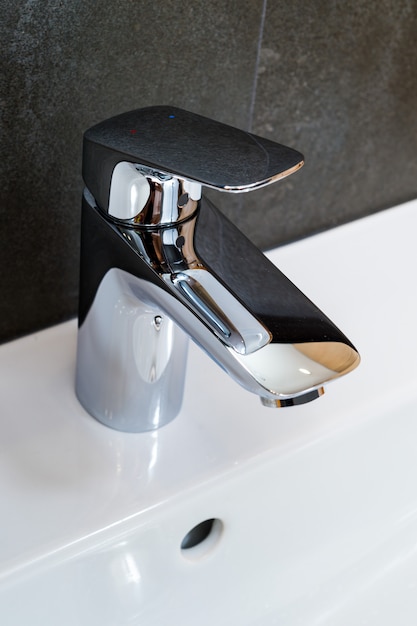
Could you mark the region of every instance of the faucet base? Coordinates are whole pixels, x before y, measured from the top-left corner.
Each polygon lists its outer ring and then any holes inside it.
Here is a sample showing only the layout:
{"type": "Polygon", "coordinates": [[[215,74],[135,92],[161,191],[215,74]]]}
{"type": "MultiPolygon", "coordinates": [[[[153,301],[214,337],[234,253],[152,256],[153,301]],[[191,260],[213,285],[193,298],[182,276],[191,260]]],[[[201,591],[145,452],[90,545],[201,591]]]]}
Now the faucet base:
{"type": "Polygon", "coordinates": [[[149,302],[138,300],[138,294],[131,292],[135,287],[133,278],[117,269],[112,269],[105,276],[97,292],[94,303],[78,333],[76,392],[79,400],[86,410],[100,422],[114,429],[129,432],[144,432],[159,428],[173,420],[181,409],[186,365],[188,338],[172,320],[149,302]]]}

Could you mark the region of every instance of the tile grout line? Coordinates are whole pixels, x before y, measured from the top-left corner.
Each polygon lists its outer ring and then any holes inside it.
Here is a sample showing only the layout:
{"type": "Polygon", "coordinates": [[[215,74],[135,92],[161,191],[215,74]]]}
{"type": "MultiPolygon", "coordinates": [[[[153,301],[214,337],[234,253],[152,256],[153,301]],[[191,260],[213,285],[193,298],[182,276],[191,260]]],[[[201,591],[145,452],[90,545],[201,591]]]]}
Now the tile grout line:
{"type": "Polygon", "coordinates": [[[262,46],[264,30],[265,20],[267,8],[267,0],[263,0],[263,4],[260,24],[256,57],[255,66],[254,78],[252,92],[251,102],[250,102],[248,131],[251,132],[252,130],[255,105],[257,88],[258,76],[258,72],[260,61],[261,50],[262,46]]]}

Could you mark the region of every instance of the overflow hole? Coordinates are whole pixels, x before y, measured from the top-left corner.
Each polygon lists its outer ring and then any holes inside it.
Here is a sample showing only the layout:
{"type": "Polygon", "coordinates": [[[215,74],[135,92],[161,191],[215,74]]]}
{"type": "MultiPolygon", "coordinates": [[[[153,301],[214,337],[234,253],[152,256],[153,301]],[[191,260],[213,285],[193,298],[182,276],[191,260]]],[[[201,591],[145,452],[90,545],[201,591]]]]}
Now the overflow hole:
{"type": "Polygon", "coordinates": [[[220,519],[212,518],[200,523],[193,527],[184,537],[181,543],[181,550],[184,556],[191,558],[197,558],[208,552],[218,541],[223,531],[223,524],[220,519]]]}

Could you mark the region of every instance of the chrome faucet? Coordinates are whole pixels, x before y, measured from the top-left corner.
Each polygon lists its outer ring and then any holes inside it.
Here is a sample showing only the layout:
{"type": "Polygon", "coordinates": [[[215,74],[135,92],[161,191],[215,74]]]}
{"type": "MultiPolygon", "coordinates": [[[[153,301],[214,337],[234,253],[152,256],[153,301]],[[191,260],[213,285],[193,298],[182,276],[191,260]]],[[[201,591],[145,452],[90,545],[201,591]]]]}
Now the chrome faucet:
{"type": "Polygon", "coordinates": [[[101,422],[120,431],[141,432],[158,428],[173,419],[180,410],[183,393],[188,336],[201,346],[228,374],[249,391],[258,395],[266,406],[289,406],[310,401],[322,395],[324,384],[356,368],[360,356],[346,337],[202,194],[202,186],[229,192],[246,192],[270,184],[300,169],[304,157],[297,151],[246,132],[176,108],[163,106],[140,109],[114,117],[89,129],[84,136],[83,175],[86,186],[83,196],[79,322],[76,381],[76,394],[87,411],[101,422]]]}

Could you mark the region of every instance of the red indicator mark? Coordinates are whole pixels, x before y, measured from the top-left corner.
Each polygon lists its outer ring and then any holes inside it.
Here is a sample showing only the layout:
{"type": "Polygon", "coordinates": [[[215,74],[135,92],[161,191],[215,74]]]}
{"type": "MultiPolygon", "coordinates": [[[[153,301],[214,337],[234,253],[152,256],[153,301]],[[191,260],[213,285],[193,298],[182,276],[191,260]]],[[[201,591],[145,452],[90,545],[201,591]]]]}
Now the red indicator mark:
{"type": "Polygon", "coordinates": [[[132,129],[129,131],[131,135],[135,135],[137,132],[137,130],[136,129],[132,129]]]}

